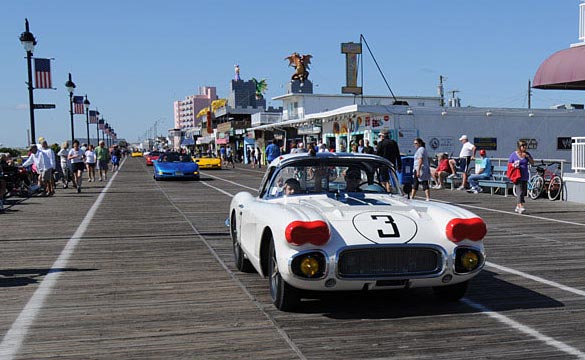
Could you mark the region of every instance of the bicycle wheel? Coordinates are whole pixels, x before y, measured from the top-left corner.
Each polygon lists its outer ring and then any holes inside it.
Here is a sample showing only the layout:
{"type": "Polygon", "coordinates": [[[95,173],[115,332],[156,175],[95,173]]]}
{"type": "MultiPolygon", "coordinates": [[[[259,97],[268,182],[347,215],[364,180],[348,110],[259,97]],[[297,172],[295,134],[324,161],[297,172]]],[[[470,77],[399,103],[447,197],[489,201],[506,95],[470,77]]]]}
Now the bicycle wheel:
{"type": "Polygon", "coordinates": [[[551,180],[548,189],[548,196],[549,200],[553,201],[558,199],[562,191],[562,179],[558,176],[554,176],[551,180]]]}
{"type": "Polygon", "coordinates": [[[541,194],[544,189],[544,178],[539,175],[535,175],[529,180],[528,185],[528,194],[530,198],[534,200],[538,198],[541,194]]]}

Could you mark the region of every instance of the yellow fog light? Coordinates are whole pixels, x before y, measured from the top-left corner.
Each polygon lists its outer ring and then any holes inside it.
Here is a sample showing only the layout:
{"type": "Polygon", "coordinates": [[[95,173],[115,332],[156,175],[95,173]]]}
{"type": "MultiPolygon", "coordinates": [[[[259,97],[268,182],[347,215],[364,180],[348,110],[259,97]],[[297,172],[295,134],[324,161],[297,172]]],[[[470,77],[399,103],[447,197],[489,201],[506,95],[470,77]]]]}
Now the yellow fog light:
{"type": "Polygon", "coordinates": [[[319,264],[318,260],[311,256],[306,256],[308,257],[303,258],[300,263],[300,269],[303,274],[307,277],[313,277],[317,274],[318,274],[320,270],[319,268],[319,264]]]}
{"type": "Polygon", "coordinates": [[[468,251],[462,255],[461,258],[461,264],[463,268],[469,271],[471,271],[475,269],[479,266],[479,257],[476,253],[471,251],[468,251]]]}

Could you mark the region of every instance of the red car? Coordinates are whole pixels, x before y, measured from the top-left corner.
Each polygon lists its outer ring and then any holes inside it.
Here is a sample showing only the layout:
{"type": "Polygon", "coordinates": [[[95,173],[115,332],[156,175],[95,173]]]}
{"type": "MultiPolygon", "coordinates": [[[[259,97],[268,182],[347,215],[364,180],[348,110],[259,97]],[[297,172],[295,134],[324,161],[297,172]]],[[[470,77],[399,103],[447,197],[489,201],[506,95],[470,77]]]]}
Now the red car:
{"type": "Polygon", "coordinates": [[[145,154],[146,164],[148,166],[153,166],[153,161],[157,160],[159,157],[161,153],[158,151],[151,151],[151,152],[146,155],[145,154]]]}

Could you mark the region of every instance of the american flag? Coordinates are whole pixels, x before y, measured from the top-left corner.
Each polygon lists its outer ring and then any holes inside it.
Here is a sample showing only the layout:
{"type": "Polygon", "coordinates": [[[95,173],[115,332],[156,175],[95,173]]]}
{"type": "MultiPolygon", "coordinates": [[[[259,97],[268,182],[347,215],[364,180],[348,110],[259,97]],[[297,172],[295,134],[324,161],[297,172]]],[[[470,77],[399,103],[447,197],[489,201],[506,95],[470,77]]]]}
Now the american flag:
{"type": "Polygon", "coordinates": [[[50,59],[36,58],[34,59],[35,71],[35,78],[36,88],[47,89],[52,89],[51,75],[50,64],[50,59]]]}
{"type": "Polygon", "coordinates": [[[74,96],[73,99],[74,110],[74,114],[85,114],[84,106],[83,101],[84,103],[84,97],[82,96],[74,96]]]}
{"type": "Polygon", "coordinates": [[[92,124],[97,124],[98,119],[97,118],[97,111],[91,110],[89,112],[89,123],[92,124]]]}

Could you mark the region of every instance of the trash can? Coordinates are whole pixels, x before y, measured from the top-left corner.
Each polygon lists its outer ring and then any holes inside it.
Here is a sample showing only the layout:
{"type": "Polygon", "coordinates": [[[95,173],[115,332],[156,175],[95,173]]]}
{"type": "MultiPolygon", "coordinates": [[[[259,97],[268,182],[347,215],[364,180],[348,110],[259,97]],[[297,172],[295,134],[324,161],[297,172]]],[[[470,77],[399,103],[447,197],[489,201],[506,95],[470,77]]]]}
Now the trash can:
{"type": "Polygon", "coordinates": [[[398,172],[397,175],[401,185],[404,192],[409,196],[412,189],[413,174],[414,158],[413,156],[401,156],[402,164],[401,172],[398,172]]]}

